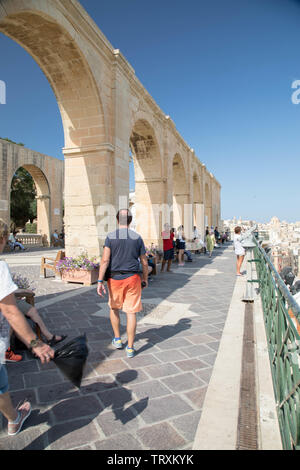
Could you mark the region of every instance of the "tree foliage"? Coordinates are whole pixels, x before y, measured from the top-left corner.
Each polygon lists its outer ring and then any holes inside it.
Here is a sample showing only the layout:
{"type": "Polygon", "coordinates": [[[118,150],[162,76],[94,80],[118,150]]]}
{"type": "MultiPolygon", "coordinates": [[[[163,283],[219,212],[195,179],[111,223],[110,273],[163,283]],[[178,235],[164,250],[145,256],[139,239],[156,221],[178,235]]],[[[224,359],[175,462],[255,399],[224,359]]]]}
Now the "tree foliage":
{"type": "Polygon", "coordinates": [[[19,168],[15,174],[12,181],[11,190],[11,218],[14,223],[17,227],[24,227],[28,219],[32,223],[37,216],[36,192],[36,188],[32,176],[23,168],[19,168]]]}

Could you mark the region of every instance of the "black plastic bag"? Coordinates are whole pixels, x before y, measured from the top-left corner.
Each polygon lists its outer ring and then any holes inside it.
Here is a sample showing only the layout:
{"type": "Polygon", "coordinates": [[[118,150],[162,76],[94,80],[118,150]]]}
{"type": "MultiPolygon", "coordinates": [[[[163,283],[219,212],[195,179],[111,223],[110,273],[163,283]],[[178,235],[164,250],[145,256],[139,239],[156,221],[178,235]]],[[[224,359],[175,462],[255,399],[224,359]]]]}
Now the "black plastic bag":
{"type": "Polygon", "coordinates": [[[83,374],[84,367],[87,359],[88,355],[87,339],[85,334],[78,337],[67,343],[60,348],[56,350],[53,360],[56,365],[61,371],[65,376],[68,379],[77,387],[80,388],[83,374]]]}

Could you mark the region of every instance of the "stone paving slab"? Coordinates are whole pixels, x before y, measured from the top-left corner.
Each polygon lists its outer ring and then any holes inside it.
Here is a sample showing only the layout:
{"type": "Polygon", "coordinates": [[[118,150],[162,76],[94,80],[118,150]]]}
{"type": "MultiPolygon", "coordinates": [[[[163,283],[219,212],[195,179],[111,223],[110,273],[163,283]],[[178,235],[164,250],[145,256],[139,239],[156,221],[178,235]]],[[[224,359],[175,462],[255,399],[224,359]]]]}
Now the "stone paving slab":
{"type": "MultiPolygon", "coordinates": [[[[235,283],[235,257],[230,245],[215,251],[213,258],[203,255],[194,256],[193,264],[179,270],[175,264],[173,274],[158,274],[143,293],[144,305],[144,315],[139,317],[135,347],[138,354],[132,359],[128,359],[124,350],[115,350],[111,344],[112,330],[107,312],[106,301],[98,298],[95,286],[89,289],[60,284],[50,279],[45,280],[38,277],[38,266],[21,266],[12,268],[32,278],[37,288],[37,304],[44,305],[39,310],[50,330],[56,333],[68,334],[68,339],[86,332],[90,352],[82,384],[80,390],[71,385],[53,364],[43,365],[26,351],[23,361],[17,364],[7,364],[11,393],[14,403],[28,396],[33,403],[33,413],[26,423],[22,432],[13,438],[7,437],[5,420],[0,418],[0,449],[47,449],[51,450],[68,449],[127,449],[190,449],[193,443],[205,396],[212,372],[235,283]],[[159,305],[171,307],[178,316],[176,322],[166,324],[164,308],[159,315],[159,305]],[[156,308],[155,323],[151,323],[151,313],[156,308]],[[64,295],[72,292],[72,298],[64,295]],[[205,270],[201,275],[195,273],[205,270]]],[[[126,330],[124,320],[121,329],[123,341],[126,345],[126,330]]]]}

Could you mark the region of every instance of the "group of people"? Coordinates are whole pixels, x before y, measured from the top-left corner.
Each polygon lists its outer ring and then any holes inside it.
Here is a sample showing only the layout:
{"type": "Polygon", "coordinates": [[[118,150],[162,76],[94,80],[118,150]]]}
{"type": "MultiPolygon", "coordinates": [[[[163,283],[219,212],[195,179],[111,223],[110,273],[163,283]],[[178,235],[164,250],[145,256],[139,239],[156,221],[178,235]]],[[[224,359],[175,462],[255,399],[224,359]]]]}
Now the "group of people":
{"type": "Polygon", "coordinates": [[[58,246],[63,248],[64,246],[64,240],[65,236],[64,234],[64,230],[59,234],[57,229],[53,231],[51,243],[54,246],[58,246]]]}
{"type": "MultiPolygon", "coordinates": [[[[133,216],[127,208],[118,212],[117,216],[118,228],[107,236],[104,245],[103,253],[100,265],[97,292],[101,298],[108,293],[108,302],[110,309],[110,320],[113,332],[112,346],[117,349],[123,349],[125,345],[122,340],[120,329],[120,311],[126,312],[127,321],[127,344],[125,350],[128,358],[134,357],[136,353],[134,346],[137,322],[136,314],[142,310],[141,296],[142,290],[148,287],[149,264],[144,242],[140,235],[129,228],[133,216]]],[[[9,338],[11,329],[42,363],[50,361],[54,356],[53,346],[66,337],[52,335],[41,320],[36,309],[17,302],[14,293],[18,289],[11,277],[6,261],[0,261],[0,407],[0,412],[8,419],[8,435],[16,435],[22,428],[23,424],[31,412],[31,402],[25,401],[16,408],[13,406],[9,392],[8,378],[5,366],[5,359],[9,350],[9,338]],[[31,317],[43,329],[45,341],[39,339],[26,320],[26,316],[31,317]]],[[[175,248],[178,248],[179,265],[183,265],[183,259],[186,239],[183,225],[176,232],[166,224],[162,233],[164,253],[161,268],[162,273],[166,267],[170,273],[175,248]]],[[[0,252],[2,252],[8,238],[8,231],[7,226],[0,218],[0,252]]],[[[194,239],[200,236],[194,227],[194,239]]],[[[211,231],[208,235],[215,236],[211,231]]]]}

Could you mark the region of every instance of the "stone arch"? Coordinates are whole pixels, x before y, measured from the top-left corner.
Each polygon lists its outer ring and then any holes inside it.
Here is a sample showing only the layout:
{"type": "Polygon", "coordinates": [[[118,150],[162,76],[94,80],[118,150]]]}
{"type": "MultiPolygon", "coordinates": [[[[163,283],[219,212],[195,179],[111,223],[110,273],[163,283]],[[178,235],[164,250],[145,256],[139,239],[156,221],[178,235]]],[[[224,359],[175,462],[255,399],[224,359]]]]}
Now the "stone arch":
{"type": "Polygon", "coordinates": [[[40,10],[41,2],[31,2],[32,5],[36,4],[36,10],[20,10],[16,7],[18,2],[12,0],[5,3],[10,4],[13,12],[5,16],[0,10],[0,32],[9,37],[16,42],[32,56],[42,70],[49,82],[56,97],[61,114],[65,138],[65,147],[70,148],[92,144],[96,141],[89,137],[102,136],[97,141],[105,140],[105,128],[103,111],[98,91],[90,68],[83,54],[75,40],[63,25],[58,23],[57,20],[40,10]],[[92,119],[95,124],[93,136],[88,133],[92,119]]]}
{"type": "Polygon", "coordinates": [[[11,183],[14,175],[19,168],[25,168],[32,176],[36,186],[38,199],[37,206],[40,215],[39,220],[39,225],[44,220],[42,227],[43,234],[47,235],[47,241],[50,242],[49,235],[53,229],[62,230],[62,206],[64,187],[64,163],[62,160],[39,153],[19,145],[0,139],[0,217],[10,224],[10,203],[11,183]],[[43,206],[47,207],[48,216],[41,216],[43,206]],[[51,205],[50,203],[49,196],[51,196],[51,205]]]}
{"type": "Polygon", "coordinates": [[[135,219],[136,230],[140,233],[147,244],[153,243],[157,244],[159,239],[162,228],[162,222],[161,205],[164,199],[164,184],[162,176],[162,162],[160,148],[153,128],[146,119],[138,119],[133,126],[129,143],[133,159],[135,178],[135,219]]]}
{"type": "MultiPolygon", "coordinates": [[[[36,188],[37,210],[37,233],[42,235],[43,239],[43,243],[50,244],[51,236],[51,193],[50,186],[48,180],[46,176],[42,170],[36,166],[32,164],[24,164],[16,169],[14,173],[20,168],[24,168],[31,176],[34,182],[36,188]]],[[[12,183],[12,176],[10,180],[12,183]]],[[[58,229],[62,229],[59,226],[58,229]]]]}
{"type": "Polygon", "coordinates": [[[30,0],[22,3],[17,0],[6,0],[0,4],[0,32],[11,38],[29,53],[37,63],[47,78],[54,92],[60,112],[64,131],[65,146],[63,150],[66,159],[65,180],[65,206],[66,248],[69,255],[76,253],[82,249],[82,232],[89,234],[85,244],[91,247],[89,251],[94,255],[99,254],[100,242],[97,229],[97,210],[100,203],[110,202],[107,187],[111,187],[111,175],[108,166],[108,152],[105,146],[109,140],[98,85],[88,62],[89,51],[82,48],[82,38],[72,20],[69,21],[64,7],[54,2],[41,2],[37,0],[30,0]],[[98,192],[92,189],[96,184],[102,187],[98,192]],[[80,200],[78,191],[81,187],[80,200]]]}
{"type": "Polygon", "coordinates": [[[177,229],[180,225],[184,225],[184,221],[186,216],[185,211],[185,206],[190,203],[190,193],[188,185],[188,179],[184,161],[180,154],[176,153],[172,161],[172,175],[173,197],[173,226],[177,229]]]}

